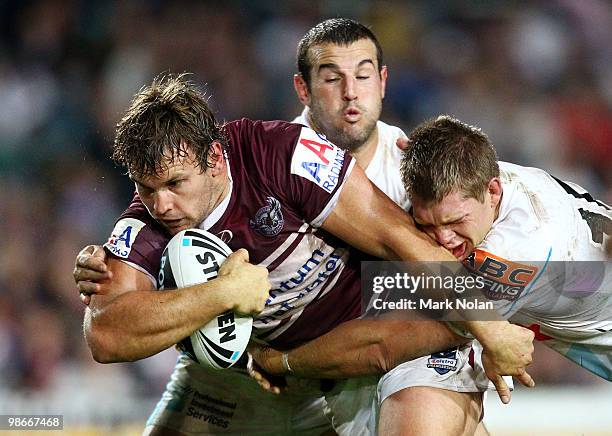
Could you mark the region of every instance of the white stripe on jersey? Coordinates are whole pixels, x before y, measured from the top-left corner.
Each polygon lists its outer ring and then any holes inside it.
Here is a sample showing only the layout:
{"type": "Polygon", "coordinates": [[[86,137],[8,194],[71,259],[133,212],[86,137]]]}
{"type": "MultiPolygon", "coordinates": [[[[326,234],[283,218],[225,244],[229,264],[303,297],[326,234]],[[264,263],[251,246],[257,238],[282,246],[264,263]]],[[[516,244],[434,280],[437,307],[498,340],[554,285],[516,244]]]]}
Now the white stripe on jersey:
{"type": "Polygon", "coordinates": [[[271,264],[284,253],[297,238],[299,236],[301,236],[301,233],[305,233],[308,230],[309,224],[305,223],[298,229],[297,233],[292,234],[275,250],[265,259],[258,264],[258,265],[267,267],[271,264]]]}
{"type": "Polygon", "coordinates": [[[352,160],[347,168],[345,176],[343,181],[325,207],[321,212],[311,223],[312,226],[317,228],[321,226],[325,220],[330,214],[332,210],[338,203],[339,196],[355,165],[356,161],[352,160]]]}

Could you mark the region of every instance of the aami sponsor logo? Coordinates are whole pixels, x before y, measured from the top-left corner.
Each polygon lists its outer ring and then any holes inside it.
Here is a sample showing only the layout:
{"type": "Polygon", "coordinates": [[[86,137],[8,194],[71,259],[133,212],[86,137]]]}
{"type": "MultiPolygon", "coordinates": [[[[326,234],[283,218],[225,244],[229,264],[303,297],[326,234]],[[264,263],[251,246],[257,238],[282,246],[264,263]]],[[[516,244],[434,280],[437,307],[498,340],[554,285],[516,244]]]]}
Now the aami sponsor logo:
{"type": "Polygon", "coordinates": [[[145,225],[142,221],[130,218],[126,218],[118,221],[108,241],[104,246],[112,253],[117,256],[123,258],[128,258],[135,240],[139,232],[145,225]]]}
{"type": "Polygon", "coordinates": [[[341,259],[345,249],[339,249],[327,255],[321,250],[315,249],[309,259],[300,267],[292,277],[280,283],[279,287],[270,291],[270,298],[267,300],[266,305],[272,305],[275,298],[300,286],[307,284],[299,293],[289,300],[282,302],[274,313],[259,319],[262,323],[267,323],[274,320],[299,306],[299,301],[323,284],[338,268],[342,264],[341,259]]]}
{"type": "Polygon", "coordinates": [[[303,128],[299,138],[292,158],[291,167],[292,174],[297,174],[315,183],[330,194],[338,184],[345,155],[345,151],[330,143],[326,138],[307,128],[303,128]]]}
{"type": "Polygon", "coordinates": [[[463,262],[466,267],[474,273],[484,278],[484,285],[483,292],[488,299],[493,300],[502,300],[513,301],[519,298],[524,289],[533,281],[537,274],[539,268],[532,266],[513,262],[499,257],[480,249],[476,249],[463,262]]]}

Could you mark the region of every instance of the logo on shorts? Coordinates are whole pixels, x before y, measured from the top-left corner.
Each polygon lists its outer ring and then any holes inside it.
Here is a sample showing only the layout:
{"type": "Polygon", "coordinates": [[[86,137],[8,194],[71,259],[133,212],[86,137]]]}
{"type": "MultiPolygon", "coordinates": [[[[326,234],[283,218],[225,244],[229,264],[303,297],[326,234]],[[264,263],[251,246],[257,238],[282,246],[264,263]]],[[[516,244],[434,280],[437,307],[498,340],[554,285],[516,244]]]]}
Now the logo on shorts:
{"type": "Polygon", "coordinates": [[[272,197],[267,197],[266,201],[268,205],[260,208],[256,214],[255,218],[249,221],[250,226],[256,231],[261,234],[268,237],[275,237],[280,233],[284,225],[284,219],[281,210],[281,205],[279,201],[272,197]]]}
{"type": "Polygon", "coordinates": [[[428,360],[427,367],[429,368],[433,368],[438,374],[443,375],[449,372],[457,369],[458,360],[457,357],[457,348],[449,350],[432,354],[428,360]]]}

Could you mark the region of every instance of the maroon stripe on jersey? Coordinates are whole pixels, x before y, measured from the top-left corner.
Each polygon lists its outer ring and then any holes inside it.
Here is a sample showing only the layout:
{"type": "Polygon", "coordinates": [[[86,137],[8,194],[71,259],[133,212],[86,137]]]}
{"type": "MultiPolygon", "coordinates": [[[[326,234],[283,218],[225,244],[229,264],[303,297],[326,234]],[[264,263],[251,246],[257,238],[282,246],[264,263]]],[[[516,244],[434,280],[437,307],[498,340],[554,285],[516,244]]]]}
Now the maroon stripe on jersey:
{"type": "Polygon", "coordinates": [[[300,243],[305,236],[309,233],[312,228],[309,226],[306,231],[306,232],[299,234],[283,253],[280,254],[278,258],[277,258],[271,263],[267,266],[268,271],[272,271],[276,269],[280,264],[292,254],[295,249],[300,243]]]}
{"type": "Polygon", "coordinates": [[[342,267],[332,273],[328,278],[327,282],[319,291],[315,297],[314,296],[313,302],[318,300],[324,296],[329,288],[333,285],[337,284],[336,279],[335,281],[336,277],[337,276],[343,272],[346,267],[346,263],[342,267]]]}
{"type": "Polygon", "coordinates": [[[265,331],[265,332],[261,333],[257,333],[257,338],[265,340],[267,338],[272,334],[278,330],[280,328],[289,322],[292,318],[285,318],[279,321],[281,322],[275,327],[265,331]]]}

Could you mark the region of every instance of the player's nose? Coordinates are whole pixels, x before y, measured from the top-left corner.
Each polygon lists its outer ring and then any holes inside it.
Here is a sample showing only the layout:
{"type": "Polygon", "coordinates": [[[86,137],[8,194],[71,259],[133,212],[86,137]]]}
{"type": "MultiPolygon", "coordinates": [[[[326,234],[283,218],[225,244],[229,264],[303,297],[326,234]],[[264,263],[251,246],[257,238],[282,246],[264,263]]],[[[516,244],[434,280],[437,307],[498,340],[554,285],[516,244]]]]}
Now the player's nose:
{"type": "Polygon", "coordinates": [[[434,229],[434,234],[437,241],[442,245],[446,245],[451,243],[454,238],[455,234],[451,229],[442,227],[438,227],[434,229]]]}
{"type": "Polygon", "coordinates": [[[348,101],[356,100],[357,96],[356,91],[356,86],[355,79],[352,77],[346,77],[344,82],[344,99],[348,101]]]}
{"type": "Polygon", "coordinates": [[[158,192],[154,194],[154,211],[157,216],[162,216],[172,209],[172,202],[169,193],[161,191],[163,192],[158,192]]]}

